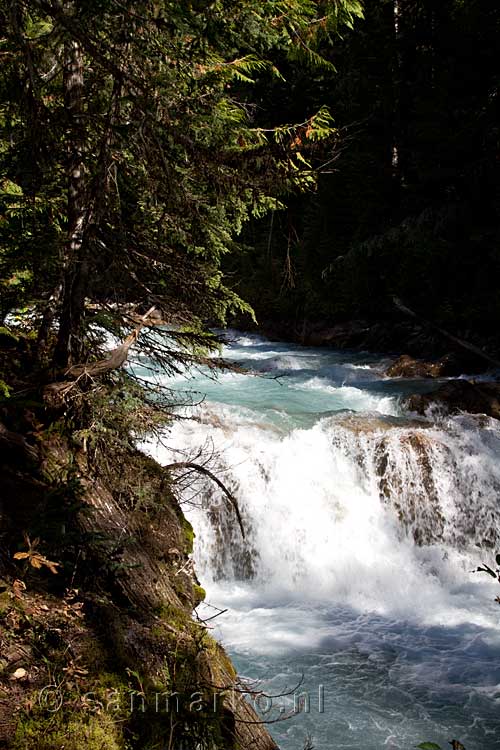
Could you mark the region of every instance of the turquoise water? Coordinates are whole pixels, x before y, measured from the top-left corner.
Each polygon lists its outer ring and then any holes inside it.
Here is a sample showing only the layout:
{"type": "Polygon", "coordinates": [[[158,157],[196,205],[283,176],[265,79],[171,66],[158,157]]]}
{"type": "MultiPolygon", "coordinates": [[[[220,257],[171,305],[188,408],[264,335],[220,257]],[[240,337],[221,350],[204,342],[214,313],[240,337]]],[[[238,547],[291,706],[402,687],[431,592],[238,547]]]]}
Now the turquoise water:
{"type": "Polygon", "coordinates": [[[500,495],[500,431],[497,422],[465,416],[417,421],[400,406],[402,394],[436,387],[432,382],[389,380],[382,374],[388,361],[369,354],[308,349],[233,332],[224,356],[258,375],[226,373],[215,379],[202,372],[187,381],[180,376],[165,383],[179,392],[194,389],[204,402],[182,411],[195,419],[179,421],[161,443],[147,446],[162,462],[199,453],[237,495],[248,536],[244,542],[222,497],[207,480],[181,485],[186,511],[196,531],[195,558],[199,577],[209,596],[198,612],[202,617],[214,615],[213,606],[229,611],[212,621],[217,636],[230,652],[243,679],[265,692],[256,705],[264,719],[271,719],[270,730],[283,750],[302,750],[308,737],[317,750],[410,748],[427,739],[449,748],[448,741],[458,738],[468,750],[500,748],[500,610],[495,582],[472,575],[470,570],[493,553],[478,547],[486,539],[496,544],[498,499],[500,495]]]}

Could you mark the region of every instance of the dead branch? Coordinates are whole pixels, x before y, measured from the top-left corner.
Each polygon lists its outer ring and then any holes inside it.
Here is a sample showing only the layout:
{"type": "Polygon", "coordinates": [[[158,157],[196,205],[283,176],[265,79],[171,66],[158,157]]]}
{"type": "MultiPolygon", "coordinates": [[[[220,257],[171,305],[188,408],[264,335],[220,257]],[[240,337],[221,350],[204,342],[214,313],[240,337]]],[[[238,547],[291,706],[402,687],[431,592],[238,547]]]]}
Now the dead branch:
{"type": "Polygon", "coordinates": [[[227,608],[226,608],[208,618],[203,619],[198,617],[198,621],[204,625],[205,624],[215,619],[221,615],[229,611],[228,610],[227,608]]]}
{"type": "Polygon", "coordinates": [[[136,342],[140,332],[146,324],[148,319],[156,309],[153,306],[140,320],[139,324],[135,328],[124,340],[119,346],[111,351],[108,357],[92,363],[87,363],[75,365],[69,368],[64,374],[72,379],[50,384],[44,389],[46,394],[54,396],[62,395],[73,387],[73,386],[79,378],[86,376],[92,379],[105,374],[121,367],[126,362],[130,348],[136,342]]]}
{"type": "Polygon", "coordinates": [[[81,364],[72,366],[67,370],[66,375],[76,378],[84,374],[93,377],[99,376],[111,371],[119,368],[126,362],[130,348],[136,342],[140,332],[145,325],[148,319],[156,309],[153,306],[140,320],[136,327],[125,339],[120,346],[111,351],[108,357],[91,364],[81,364]]]}
{"type": "Polygon", "coordinates": [[[187,469],[192,469],[210,478],[222,490],[229,502],[236,515],[240,529],[243,538],[245,538],[245,532],[241,515],[238,503],[234,496],[219,478],[204,466],[188,461],[186,462],[179,462],[170,464],[164,467],[166,470],[187,469]]]}

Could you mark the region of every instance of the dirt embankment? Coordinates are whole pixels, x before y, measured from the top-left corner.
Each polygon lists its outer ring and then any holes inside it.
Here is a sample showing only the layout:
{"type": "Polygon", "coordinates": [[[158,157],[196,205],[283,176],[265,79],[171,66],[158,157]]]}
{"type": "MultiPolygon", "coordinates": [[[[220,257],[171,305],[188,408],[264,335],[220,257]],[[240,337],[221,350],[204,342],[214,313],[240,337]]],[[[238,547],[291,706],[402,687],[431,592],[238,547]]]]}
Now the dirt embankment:
{"type": "Polygon", "coordinates": [[[173,494],[169,477],[158,464],[127,445],[96,460],[91,439],[85,436],[69,441],[56,424],[46,431],[26,408],[17,423],[6,424],[0,455],[0,746],[17,750],[110,750],[197,747],[209,750],[252,747],[256,750],[273,750],[276,746],[247,700],[229,657],[210,635],[209,625],[192,618],[193,609],[204,596],[189,558],[194,534],[173,494]]]}

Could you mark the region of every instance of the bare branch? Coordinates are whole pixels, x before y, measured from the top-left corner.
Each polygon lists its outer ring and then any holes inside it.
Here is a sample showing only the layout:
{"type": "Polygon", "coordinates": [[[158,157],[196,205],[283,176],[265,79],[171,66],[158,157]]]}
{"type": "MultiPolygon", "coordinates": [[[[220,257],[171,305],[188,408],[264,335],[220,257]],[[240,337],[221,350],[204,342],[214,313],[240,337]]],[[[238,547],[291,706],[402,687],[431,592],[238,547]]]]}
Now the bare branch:
{"type": "Polygon", "coordinates": [[[164,468],[171,471],[178,469],[192,469],[210,478],[223,492],[228,500],[236,515],[243,539],[246,536],[238,503],[234,496],[219,478],[204,466],[188,461],[185,462],[179,462],[166,465],[164,468]]]}

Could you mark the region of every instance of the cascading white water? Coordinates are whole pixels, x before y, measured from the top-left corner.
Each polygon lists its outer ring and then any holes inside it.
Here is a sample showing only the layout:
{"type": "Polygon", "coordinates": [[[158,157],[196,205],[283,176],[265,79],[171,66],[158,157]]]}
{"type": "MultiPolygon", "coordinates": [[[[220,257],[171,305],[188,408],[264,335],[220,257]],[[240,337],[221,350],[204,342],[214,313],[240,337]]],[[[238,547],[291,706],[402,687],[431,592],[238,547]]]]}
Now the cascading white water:
{"type": "Polygon", "coordinates": [[[204,445],[214,453],[211,464],[238,498],[247,534],[243,541],[231,510],[216,487],[203,477],[185,489],[186,512],[196,531],[195,561],[210,603],[231,610],[217,620],[219,634],[245,675],[262,680],[278,693],[303,671],[307,690],[323,689],[324,712],[299,713],[289,721],[273,725],[273,731],[283,748],[302,749],[306,732],[313,733],[315,748],[408,748],[426,739],[444,743],[456,736],[470,750],[500,746],[500,725],[495,712],[500,693],[500,609],[493,599],[498,593],[493,580],[470,574],[482,559],[490,563],[495,545],[499,546],[500,438],[499,422],[466,415],[436,422],[417,420],[401,413],[397,397],[406,390],[430,386],[384,380],[377,359],[273,344],[258,337],[238,336],[226,355],[275,379],[225,373],[216,381],[197,376],[194,386],[208,397],[206,403],[190,410],[194,420],[177,422],[162,444],[147,447],[162,461],[169,462],[204,445]]]}

